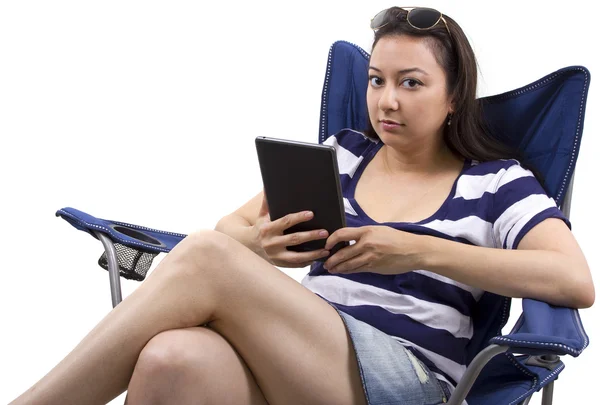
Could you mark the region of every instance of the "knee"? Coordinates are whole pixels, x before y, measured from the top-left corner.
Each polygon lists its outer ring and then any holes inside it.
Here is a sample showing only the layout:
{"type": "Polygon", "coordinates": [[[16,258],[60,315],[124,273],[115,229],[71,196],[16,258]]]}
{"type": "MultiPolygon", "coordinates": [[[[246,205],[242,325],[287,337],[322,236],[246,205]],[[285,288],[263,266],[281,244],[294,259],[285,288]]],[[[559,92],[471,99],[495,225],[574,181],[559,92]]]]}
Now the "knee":
{"type": "Polygon", "coordinates": [[[185,358],[182,353],[183,348],[179,347],[169,340],[170,332],[164,332],[149,341],[140,354],[134,370],[134,377],[140,381],[146,381],[155,383],[161,381],[167,381],[172,382],[186,373],[186,368],[189,367],[185,358]]]}
{"type": "MultiPolygon", "coordinates": [[[[232,238],[220,232],[211,230],[202,230],[190,234],[179,243],[167,256],[164,262],[169,264],[169,269],[165,272],[167,276],[175,276],[177,280],[181,275],[187,280],[201,274],[203,282],[206,281],[205,277],[209,274],[211,269],[217,270],[224,267],[230,255],[236,244],[242,246],[232,238]]],[[[216,270],[215,274],[221,274],[216,270]]],[[[164,272],[162,270],[157,273],[164,272]]]]}
{"type": "Polygon", "coordinates": [[[200,382],[204,381],[203,374],[210,372],[213,360],[210,355],[210,351],[206,351],[206,343],[197,340],[189,341],[186,330],[170,330],[157,335],[148,342],[140,354],[134,372],[134,377],[139,381],[148,381],[149,385],[155,387],[162,382],[171,386],[179,382],[184,383],[192,380],[200,382]]]}
{"type": "Polygon", "coordinates": [[[239,243],[229,236],[217,231],[211,230],[200,230],[189,235],[183,240],[181,244],[186,256],[194,260],[205,264],[211,261],[222,261],[227,258],[229,252],[239,243]]]}

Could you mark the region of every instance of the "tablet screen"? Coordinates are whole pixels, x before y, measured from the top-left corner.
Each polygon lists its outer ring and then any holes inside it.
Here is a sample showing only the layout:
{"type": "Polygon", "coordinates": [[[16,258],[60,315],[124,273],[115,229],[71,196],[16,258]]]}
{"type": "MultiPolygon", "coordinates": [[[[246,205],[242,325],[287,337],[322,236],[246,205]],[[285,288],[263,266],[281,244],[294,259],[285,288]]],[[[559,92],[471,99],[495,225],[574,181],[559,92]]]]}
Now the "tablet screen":
{"type": "MultiPolygon", "coordinates": [[[[276,220],[288,214],[309,210],[315,214],[311,220],[293,226],[284,231],[285,234],[318,229],[325,229],[331,234],[336,230],[345,226],[345,215],[335,150],[332,146],[265,137],[256,137],[256,146],[265,194],[267,199],[271,221],[276,220]]],[[[287,246],[288,250],[299,251],[307,251],[324,248],[326,239],[322,239],[293,246],[287,246]]],[[[331,249],[331,255],[340,248],[348,244],[342,244],[331,249]]]]}

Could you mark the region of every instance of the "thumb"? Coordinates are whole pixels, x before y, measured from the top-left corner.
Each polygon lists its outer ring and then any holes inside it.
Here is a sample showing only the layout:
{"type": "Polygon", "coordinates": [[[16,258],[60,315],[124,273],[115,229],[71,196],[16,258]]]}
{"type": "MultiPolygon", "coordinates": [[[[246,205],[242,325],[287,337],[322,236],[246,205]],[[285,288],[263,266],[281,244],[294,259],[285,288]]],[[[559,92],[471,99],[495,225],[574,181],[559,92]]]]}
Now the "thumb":
{"type": "Polygon", "coordinates": [[[260,218],[266,216],[267,216],[268,219],[269,212],[267,199],[263,189],[263,197],[260,209],[259,210],[258,217],[260,218]]]}

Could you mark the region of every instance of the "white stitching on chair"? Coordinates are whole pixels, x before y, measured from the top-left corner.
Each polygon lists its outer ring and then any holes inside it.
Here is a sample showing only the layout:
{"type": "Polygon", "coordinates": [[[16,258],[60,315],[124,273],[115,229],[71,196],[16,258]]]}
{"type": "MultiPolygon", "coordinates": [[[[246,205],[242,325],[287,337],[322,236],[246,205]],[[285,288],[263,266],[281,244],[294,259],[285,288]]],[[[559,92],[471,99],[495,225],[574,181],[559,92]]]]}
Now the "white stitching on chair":
{"type": "MultiPolygon", "coordinates": [[[[562,364],[550,374],[543,380],[539,383],[540,387],[543,387],[545,382],[549,379],[553,378],[553,377],[559,373],[565,368],[565,364],[562,364]]],[[[534,386],[530,390],[523,394],[508,405],[512,405],[528,397],[528,396],[533,394],[532,390],[534,389],[535,385],[534,383],[534,386]]],[[[519,368],[520,364],[517,360],[512,359],[510,360],[514,360],[513,364],[514,362],[519,368]]],[[[534,378],[535,380],[535,375],[534,378]]]]}
{"type": "MultiPolygon", "coordinates": [[[[112,229],[94,224],[88,223],[88,222],[74,216],[74,215],[62,210],[57,211],[62,213],[70,218],[74,219],[81,223],[93,228],[100,230],[112,235],[112,229]]],[[[147,245],[134,241],[127,240],[128,245],[130,243],[137,246],[148,249],[148,245],[147,245]]],[[[165,248],[154,246],[152,246],[154,249],[159,250],[165,253],[169,253],[169,250],[165,248]]]]}
{"type": "MultiPolygon", "coordinates": [[[[562,181],[561,187],[557,195],[556,202],[560,199],[566,184],[566,179],[571,171],[574,159],[575,159],[575,152],[577,149],[576,147],[578,142],[581,128],[581,123],[582,111],[585,104],[584,102],[585,98],[585,94],[582,94],[582,99],[581,97],[579,112],[578,121],[574,143],[573,151],[571,157],[567,171],[567,175],[563,179],[563,183],[562,181]]],[[[577,68],[576,70],[583,71],[585,76],[584,89],[587,87],[588,79],[588,73],[583,69],[577,68]]]]}
{"type": "Polygon", "coordinates": [[[540,387],[542,387],[547,380],[551,378],[555,375],[562,371],[565,367],[564,363],[558,367],[550,374],[543,380],[540,383],[540,387]]]}
{"type": "Polygon", "coordinates": [[[525,393],[508,404],[512,405],[520,401],[530,395],[535,388],[537,384],[537,379],[536,375],[531,372],[524,367],[516,360],[512,354],[506,353],[507,358],[515,365],[517,369],[518,369],[525,374],[533,378],[533,382],[531,388],[525,393]]]}
{"type": "Polygon", "coordinates": [[[493,340],[497,340],[512,343],[522,343],[535,345],[539,345],[558,348],[562,349],[572,354],[580,355],[581,350],[576,350],[568,346],[562,344],[554,343],[540,342],[536,342],[521,340],[517,340],[504,337],[497,337],[493,340]]]}
{"type": "Polygon", "coordinates": [[[187,236],[183,234],[173,233],[171,232],[158,230],[141,226],[124,223],[115,221],[108,221],[116,224],[135,229],[148,231],[155,232],[160,234],[164,234],[179,237],[184,238],[187,236]]]}
{"type": "MultiPolygon", "coordinates": [[[[583,93],[581,98],[579,111],[578,122],[575,136],[574,149],[571,155],[571,159],[565,177],[564,177],[560,188],[555,199],[557,203],[564,191],[568,175],[571,171],[575,157],[575,152],[579,139],[581,128],[581,118],[584,105],[585,93],[583,93]]],[[[536,83],[521,90],[509,92],[505,94],[491,97],[495,100],[502,100],[523,94],[529,91],[541,86],[558,77],[558,74],[553,74],[540,82],[536,83]]],[[[584,85],[584,89],[587,87],[589,79],[588,72],[580,67],[575,67],[570,70],[575,70],[583,72],[585,77],[584,85]]]]}

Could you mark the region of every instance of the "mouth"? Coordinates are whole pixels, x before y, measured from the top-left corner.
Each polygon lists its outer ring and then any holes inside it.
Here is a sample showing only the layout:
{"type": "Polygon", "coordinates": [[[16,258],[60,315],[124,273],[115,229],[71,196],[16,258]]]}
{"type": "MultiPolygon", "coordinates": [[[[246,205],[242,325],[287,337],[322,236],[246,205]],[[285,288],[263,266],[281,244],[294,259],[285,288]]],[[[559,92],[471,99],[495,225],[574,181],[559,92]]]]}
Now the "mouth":
{"type": "Polygon", "coordinates": [[[381,123],[389,125],[399,125],[397,126],[404,125],[396,121],[385,119],[384,120],[380,120],[381,123]]]}
{"type": "Polygon", "coordinates": [[[385,119],[383,120],[379,120],[379,121],[382,126],[384,130],[391,130],[404,126],[404,124],[402,124],[396,121],[392,120],[385,119]]]}

